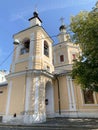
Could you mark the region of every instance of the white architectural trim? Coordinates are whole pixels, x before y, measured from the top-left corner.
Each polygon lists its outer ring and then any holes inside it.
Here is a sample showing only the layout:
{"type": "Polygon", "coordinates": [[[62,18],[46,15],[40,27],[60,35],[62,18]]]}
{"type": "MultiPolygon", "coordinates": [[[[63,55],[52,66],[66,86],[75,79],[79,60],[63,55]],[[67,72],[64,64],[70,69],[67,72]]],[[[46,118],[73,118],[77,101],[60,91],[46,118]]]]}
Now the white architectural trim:
{"type": "Polygon", "coordinates": [[[42,58],[44,55],[44,36],[42,34],[42,58]]]}
{"type": "Polygon", "coordinates": [[[23,59],[19,59],[15,62],[16,64],[19,63],[29,61],[30,58],[21,58],[23,59]]]}
{"type": "Polygon", "coordinates": [[[69,76],[65,77],[67,78],[67,86],[68,92],[69,106],[69,110],[72,111],[76,111],[76,105],[74,92],[74,88],[71,77],[69,76]]]}
{"type": "Polygon", "coordinates": [[[12,81],[9,82],[8,90],[7,101],[6,110],[6,114],[7,116],[9,112],[10,102],[11,95],[12,87],[12,81]]]}
{"type": "Polygon", "coordinates": [[[69,103],[69,110],[72,110],[72,106],[71,95],[69,82],[69,76],[66,76],[67,82],[68,95],[69,103]]]}
{"type": "Polygon", "coordinates": [[[72,78],[70,76],[70,85],[71,89],[72,101],[73,110],[76,110],[76,104],[75,99],[74,88],[73,81],[72,83],[72,78]]]}
{"type": "Polygon", "coordinates": [[[55,113],[55,117],[69,117],[74,118],[72,117],[80,118],[78,117],[83,118],[98,118],[98,112],[89,112],[91,111],[87,112],[84,112],[80,111],[82,112],[78,111],[74,111],[70,112],[71,111],[63,113],[61,114],[63,115],[59,115],[59,113],[55,113]]]}
{"type": "Polygon", "coordinates": [[[56,63],[56,55],[55,50],[53,55],[55,56],[53,56],[54,66],[56,63]]]}
{"type": "Polygon", "coordinates": [[[49,47],[49,52],[50,64],[52,64],[52,44],[50,42],[49,47]]]}
{"type": "Polygon", "coordinates": [[[96,95],[94,91],[93,94],[95,104],[97,104],[96,95]]]}
{"type": "Polygon", "coordinates": [[[12,67],[11,71],[14,72],[15,70],[15,66],[16,62],[18,59],[20,52],[19,54],[20,48],[20,43],[19,45],[15,45],[14,50],[15,58],[13,54],[12,67]]]}
{"type": "Polygon", "coordinates": [[[84,101],[84,97],[82,89],[80,89],[81,96],[82,106],[98,106],[95,94],[95,92],[93,93],[94,103],[92,104],[85,104],[84,101]]]}
{"type": "Polygon", "coordinates": [[[25,97],[26,95],[25,102],[25,112],[28,112],[29,111],[29,107],[30,97],[31,83],[31,77],[25,77],[26,79],[25,78],[26,82],[26,90],[25,88],[26,92],[26,94],[25,97]]]}
{"type": "Polygon", "coordinates": [[[20,54],[20,44],[16,46],[17,48],[16,49],[15,62],[17,61],[20,54]]]}
{"type": "Polygon", "coordinates": [[[23,75],[27,74],[26,73],[30,74],[34,74],[34,73],[38,75],[39,74],[45,75],[46,76],[50,78],[54,78],[53,74],[49,73],[44,70],[38,70],[34,69],[36,70],[30,69],[32,70],[26,70],[28,71],[25,70],[20,72],[12,73],[7,76],[7,79],[9,79],[13,77],[17,77],[23,75]]]}
{"type": "Polygon", "coordinates": [[[28,69],[33,69],[33,57],[34,45],[34,33],[32,33],[30,37],[30,47],[29,58],[28,69]]]}
{"type": "Polygon", "coordinates": [[[36,82],[35,85],[35,101],[34,106],[35,104],[34,109],[34,114],[38,113],[39,111],[38,112],[39,102],[39,77],[36,77],[35,82],[36,82]]]}

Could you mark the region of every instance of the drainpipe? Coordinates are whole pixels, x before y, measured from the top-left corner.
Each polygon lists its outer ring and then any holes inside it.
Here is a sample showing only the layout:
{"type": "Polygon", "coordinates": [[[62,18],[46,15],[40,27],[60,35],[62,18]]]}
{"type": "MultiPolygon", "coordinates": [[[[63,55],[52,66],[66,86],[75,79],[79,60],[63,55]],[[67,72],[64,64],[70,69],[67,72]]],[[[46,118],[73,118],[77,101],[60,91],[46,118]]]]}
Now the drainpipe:
{"type": "Polygon", "coordinates": [[[56,75],[57,84],[58,88],[58,103],[59,111],[59,115],[61,115],[61,108],[60,95],[60,89],[59,84],[59,80],[56,75]]]}

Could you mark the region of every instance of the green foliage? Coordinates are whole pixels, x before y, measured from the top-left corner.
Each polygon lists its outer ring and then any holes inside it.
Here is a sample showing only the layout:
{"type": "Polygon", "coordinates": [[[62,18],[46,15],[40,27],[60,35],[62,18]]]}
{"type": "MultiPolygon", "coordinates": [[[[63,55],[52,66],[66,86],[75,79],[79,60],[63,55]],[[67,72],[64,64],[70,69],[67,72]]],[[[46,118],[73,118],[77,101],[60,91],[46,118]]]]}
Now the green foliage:
{"type": "Polygon", "coordinates": [[[96,8],[92,9],[94,10],[90,12],[86,12],[84,11],[79,13],[77,16],[73,17],[72,17],[70,26],[73,33],[73,36],[74,42],[80,46],[82,52],[81,56],[79,56],[78,60],[75,60],[74,63],[72,72],[72,76],[76,81],[78,83],[84,88],[88,88],[94,91],[97,91],[98,93],[98,9],[96,5],[96,8]]]}

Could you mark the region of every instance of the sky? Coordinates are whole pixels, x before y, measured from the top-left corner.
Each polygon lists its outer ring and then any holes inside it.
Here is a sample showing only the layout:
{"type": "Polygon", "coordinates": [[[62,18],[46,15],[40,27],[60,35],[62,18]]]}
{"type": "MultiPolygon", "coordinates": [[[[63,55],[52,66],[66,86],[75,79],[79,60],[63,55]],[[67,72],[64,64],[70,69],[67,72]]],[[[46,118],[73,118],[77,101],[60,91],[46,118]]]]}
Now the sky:
{"type": "MultiPolygon", "coordinates": [[[[81,11],[91,11],[95,4],[98,0],[2,0],[2,2],[0,2],[0,70],[5,70],[9,71],[12,60],[13,50],[13,35],[20,31],[25,29],[29,27],[29,23],[28,19],[32,17],[34,12],[36,8],[37,10],[40,18],[43,22],[42,25],[50,36],[56,35],[59,34],[59,28],[61,24],[60,18],[63,17],[64,19],[65,24],[67,27],[70,23],[70,20],[71,16],[76,15],[81,11]]],[[[52,39],[54,40],[55,43],[56,41],[56,39],[52,39]]]]}

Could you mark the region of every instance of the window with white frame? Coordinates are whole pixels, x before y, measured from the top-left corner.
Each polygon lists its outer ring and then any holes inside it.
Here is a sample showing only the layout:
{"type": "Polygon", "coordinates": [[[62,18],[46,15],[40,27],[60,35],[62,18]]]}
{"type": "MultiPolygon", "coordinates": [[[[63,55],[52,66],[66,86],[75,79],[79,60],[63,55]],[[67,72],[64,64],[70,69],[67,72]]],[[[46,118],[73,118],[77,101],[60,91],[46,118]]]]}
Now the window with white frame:
{"type": "Polygon", "coordinates": [[[83,91],[84,103],[87,104],[94,104],[94,100],[93,91],[91,90],[86,89],[84,90],[83,91]]]}
{"type": "Polygon", "coordinates": [[[60,55],[60,62],[64,62],[64,55],[60,55]]]}

